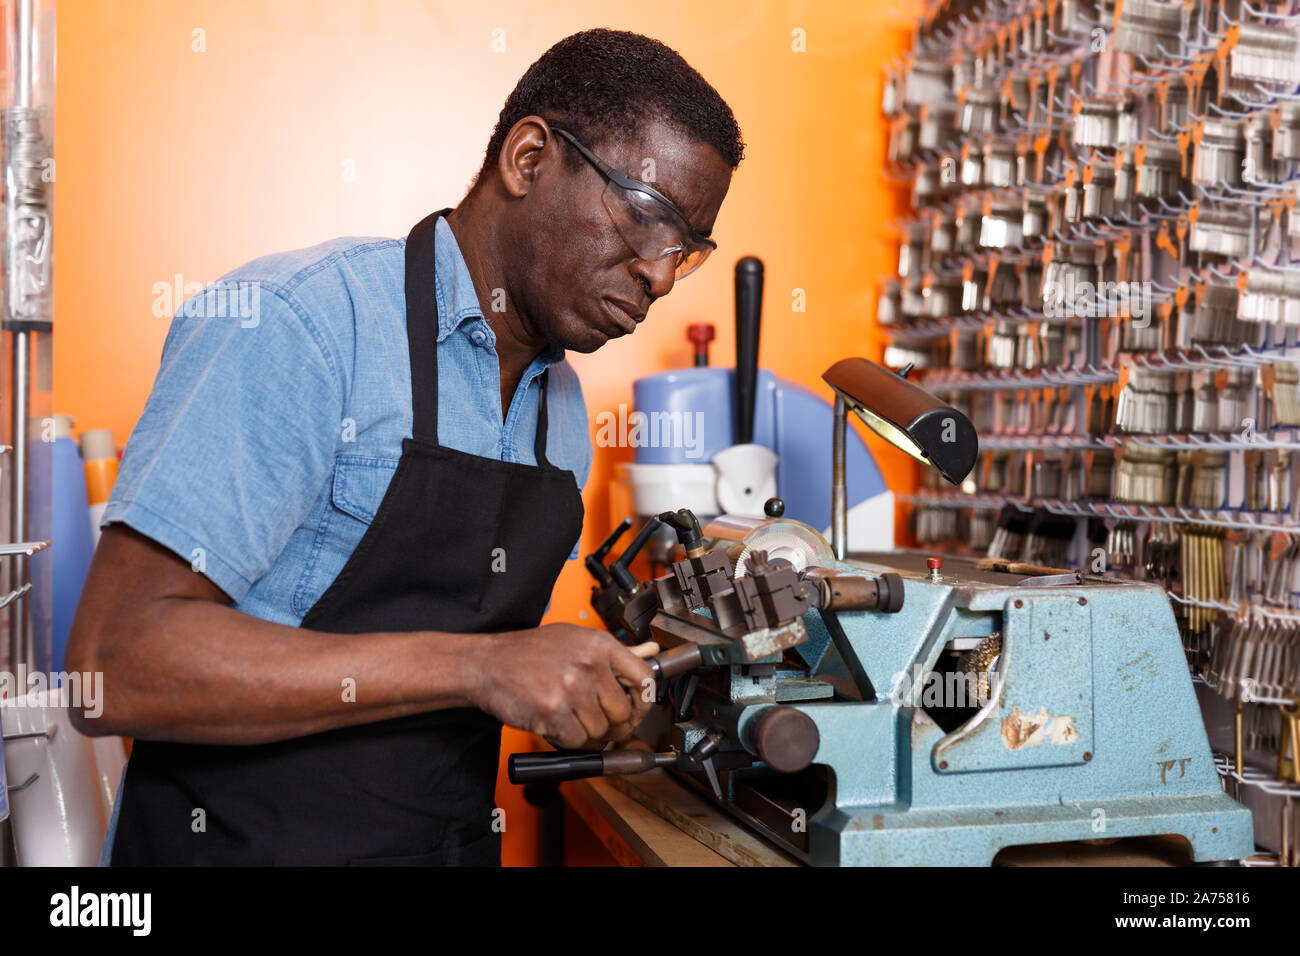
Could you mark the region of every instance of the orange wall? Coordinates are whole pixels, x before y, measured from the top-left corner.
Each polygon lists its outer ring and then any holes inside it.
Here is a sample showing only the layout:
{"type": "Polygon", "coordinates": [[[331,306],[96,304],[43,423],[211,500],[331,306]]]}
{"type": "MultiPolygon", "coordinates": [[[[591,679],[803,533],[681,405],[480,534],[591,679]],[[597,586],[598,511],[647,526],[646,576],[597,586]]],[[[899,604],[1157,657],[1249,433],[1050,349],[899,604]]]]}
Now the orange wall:
{"type": "MultiPolygon", "coordinates": [[[[749,146],[713,233],[720,247],[710,264],[676,288],[638,332],[591,355],[573,356],[592,415],[630,401],[633,378],[689,363],[683,330],[690,321],[712,321],[719,327],[712,355],[724,365],[734,353],[731,264],[745,253],[761,256],[767,268],[761,363],[825,393],[819,373],[849,353],[878,357],[880,344],[871,326],[878,277],[895,268],[897,247],[882,225],[905,207],[881,175],[887,129],[879,114],[881,66],[902,51],[911,0],[871,3],[666,0],[652,5],[612,5],[602,2],[421,2],[394,0],[59,0],[56,128],[55,411],[73,414],[78,430],[109,426],[124,445],[149,393],[169,320],[152,315],[156,282],[210,281],[250,258],[343,235],[400,236],[429,211],[459,202],[476,170],[501,105],[520,75],[550,44],[574,31],[600,26],[642,31],[678,50],[731,103],[749,146]],[[794,288],[806,290],[807,312],[789,309],[794,288]],[[794,30],[804,30],[806,53],[792,51],[794,30]],[[493,30],[504,29],[505,51],[493,53],[493,30]],[[191,49],[199,29],[207,51],[191,49]],[[343,178],[347,160],[355,170],[355,182],[343,178]]],[[[598,449],[586,498],[584,553],[612,526],[605,485],[627,450],[598,449]]],[[[506,783],[499,797],[507,811],[506,862],[536,861],[535,817],[506,783]]],[[[585,620],[589,580],[576,562],[559,579],[552,619],[585,620]]],[[[892,450],[876,450],[890,483],[901,489],[914,481],[908,460],[892,450]]],[[[528,746],[522,735],[508,730],[505,749],[528,746]]]]}

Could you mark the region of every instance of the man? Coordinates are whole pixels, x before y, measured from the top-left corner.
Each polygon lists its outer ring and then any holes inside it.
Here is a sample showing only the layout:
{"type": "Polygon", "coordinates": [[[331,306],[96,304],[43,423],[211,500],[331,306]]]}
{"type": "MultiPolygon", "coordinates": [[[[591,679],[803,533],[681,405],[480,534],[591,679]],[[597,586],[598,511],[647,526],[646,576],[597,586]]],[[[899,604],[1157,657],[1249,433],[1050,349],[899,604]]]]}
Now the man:
{"type": "Polygon", "coordinates": [[[564,350],[587,352],[634,330],[652,304],[708,256],[711,230],[744,147],[731,111],[709,84],[665,45],[634,34],[595,29],[563,40],[532,65],[505,103],[474,186],[459,207],[423,219],[405,240],[344,240],[253,261],[224,279],[257,290],[255,319],[224,319],[211,287],[177,313],[167,337],[157,381],[127,447],[70,639],[68,669],[104,672],[106,696],[102,717],[77,721],[82,732],[135,738],[110,845],[112,864],[500,864],[492,801],[502,723],[534,731],[561,747],[598,746],[627,736],[644,714],[645,663],[604,632],[566,624],[538,625],[563,562],[575,554],[583,513],[580,494],[592,457],[585,405],[564,350]]]}

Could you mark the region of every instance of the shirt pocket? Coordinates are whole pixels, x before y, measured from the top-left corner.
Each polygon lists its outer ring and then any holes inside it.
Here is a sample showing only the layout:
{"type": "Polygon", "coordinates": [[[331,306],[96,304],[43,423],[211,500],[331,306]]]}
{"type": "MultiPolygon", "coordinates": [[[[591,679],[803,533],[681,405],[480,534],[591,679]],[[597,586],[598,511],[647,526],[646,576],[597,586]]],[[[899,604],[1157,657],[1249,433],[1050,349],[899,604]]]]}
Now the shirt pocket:
{"type": "Polygon", "coordinates": [[[336,457],[331,482],[329,500],[323,509],[309,554],[293,596],[293,607],[296,614],[305,615],[335,580],[362,539],[379,510],[398,465],[397,459],[344,455],[336,457]]]}

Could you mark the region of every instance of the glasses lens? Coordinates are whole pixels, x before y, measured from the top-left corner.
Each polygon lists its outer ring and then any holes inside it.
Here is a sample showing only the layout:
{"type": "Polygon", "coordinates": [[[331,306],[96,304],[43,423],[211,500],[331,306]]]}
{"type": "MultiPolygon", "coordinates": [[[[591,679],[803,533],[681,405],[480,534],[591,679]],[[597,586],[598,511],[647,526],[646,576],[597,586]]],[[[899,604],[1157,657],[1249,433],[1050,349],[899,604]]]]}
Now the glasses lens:
{"type": "Polygon", "coordinates": [[[688,252],[677,266],[675,278],[681,279],[698,269],[708,257],[713,248],[708,246],[700,246],[688,252]]]}
{"type": "Polygon", "coordinates": [[[680,279],[696,270],[712,250],[710,245],[693,243],[685,233],[680,218],[656,198],[639,190],[627,189],[609,180],[603,193],[603,201],[619,233],[638,258],[648,261],[656,261],[669,256],[675,257],[675,278],[680,279]]]}

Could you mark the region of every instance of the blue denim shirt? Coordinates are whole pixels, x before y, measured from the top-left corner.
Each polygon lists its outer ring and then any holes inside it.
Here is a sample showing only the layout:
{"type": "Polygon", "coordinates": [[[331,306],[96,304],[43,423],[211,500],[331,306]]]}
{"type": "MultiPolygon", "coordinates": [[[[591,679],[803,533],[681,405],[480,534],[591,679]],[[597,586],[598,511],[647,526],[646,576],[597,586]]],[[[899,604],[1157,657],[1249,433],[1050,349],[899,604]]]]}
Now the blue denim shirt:
{"type": "MultiPolygon", "coordinates": [[[[404,302],[405,240],[341,238],[299,251],[270,255],[241,266],[187,301],[176,313],[164,344],[160,370],[140,420],[131,434],[101,526],[121,521],[179,555],[229,595],[238,611],[296,626],[341,570],[377,512],[400,457],[402,440],[412,435],[411,381],[404,302]]],[[[503,424],[495,335],[483,316],[468,268],[445,218],[437,222],[436,274],[439,305],[439,442],[465,453],[533,465],[540,374],[549,367],[547,458],[556,466],[573,472],[580,490],[586,481],[593,453],[585,405],[576,375],[557,347],[541,354],[526,368],[503,424]]]]}

